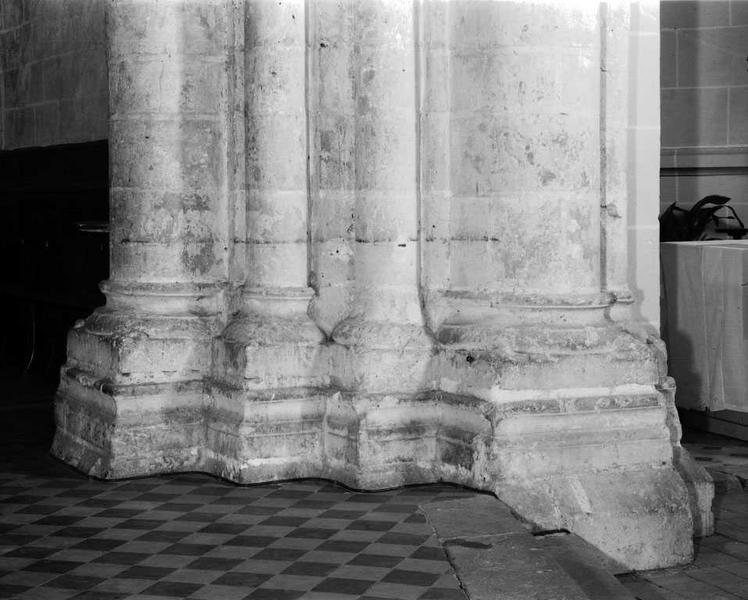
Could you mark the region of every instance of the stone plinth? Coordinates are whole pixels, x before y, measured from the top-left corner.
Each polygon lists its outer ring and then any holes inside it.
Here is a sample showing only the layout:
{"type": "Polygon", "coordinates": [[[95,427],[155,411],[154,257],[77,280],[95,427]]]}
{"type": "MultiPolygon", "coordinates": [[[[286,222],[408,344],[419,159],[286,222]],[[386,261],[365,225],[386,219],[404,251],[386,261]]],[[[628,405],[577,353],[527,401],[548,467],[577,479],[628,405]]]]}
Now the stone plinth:
{"type": "Polygon", "coordinates": [[[53,452],[92,476],[112,478],[199,469],[243,483],[322,476],[362,490],[446,480],[493,492],[539,530],[568,528],[632,569],[663,567],[691,560],[691,534],[709,530],[710,484],[679,444],[680,433],[660,341],[638,314],[627,285],[626,208],[630,165],[637,149],[627,146],[631,9],[626,3],[488,2],[183,1],[179,2],[115,1],[109,8],[112,174],[112,280],[104,285],[108,303],[72,331],[57,402],[58,431],[53,452]]]}

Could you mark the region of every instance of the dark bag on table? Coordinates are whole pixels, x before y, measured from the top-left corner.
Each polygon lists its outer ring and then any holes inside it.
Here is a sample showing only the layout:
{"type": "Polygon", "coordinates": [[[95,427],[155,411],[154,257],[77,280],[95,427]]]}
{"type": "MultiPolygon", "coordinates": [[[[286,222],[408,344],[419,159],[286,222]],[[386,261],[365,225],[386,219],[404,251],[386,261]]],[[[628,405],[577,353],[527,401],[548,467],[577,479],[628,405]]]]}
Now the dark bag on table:
{"type": "Polygon", "coordinates": [[[679,207],[676,202],[672,203],[659,218],[660,224],[660,242],[679,241],[694,241],[714,239],[741,239],[747,231],[734,209],[726,204],[731,198],[717,195],[709,195],[698,202],[690,209],[686,210],[679,207]],[[720,210],[724,214],[718,214],[720,210]]]}

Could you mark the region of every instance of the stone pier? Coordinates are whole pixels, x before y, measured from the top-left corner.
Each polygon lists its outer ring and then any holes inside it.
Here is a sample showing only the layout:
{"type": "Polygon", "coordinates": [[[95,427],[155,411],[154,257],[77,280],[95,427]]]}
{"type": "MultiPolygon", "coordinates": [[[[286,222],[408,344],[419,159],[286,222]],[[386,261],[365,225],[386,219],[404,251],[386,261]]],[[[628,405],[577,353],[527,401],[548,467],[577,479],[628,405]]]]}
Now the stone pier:
{"type": "Polygon", "coordinates": [[[414,483],[449,481],[493,492],[536,530],[569,529],[633,570],[666,567],[692,559],[692,534],[709,532],[711,484],[679,444],[680,432],[661,342],[632,294],[626,222],[638,147],[628,142],[637,123],[633,100],[659,102],[657,89],[639,91],[630,75],[640,21],[658,18],[629,2],[318,0],[117,1],[109,4],[111,203],[111,279],[103,284],[108,303],[71,331],[56,404],[55,455],[95,477],[116,478],[196,469],[244,483],[303,477],[330,478],[357,489],[375,490],[414,483]]]}

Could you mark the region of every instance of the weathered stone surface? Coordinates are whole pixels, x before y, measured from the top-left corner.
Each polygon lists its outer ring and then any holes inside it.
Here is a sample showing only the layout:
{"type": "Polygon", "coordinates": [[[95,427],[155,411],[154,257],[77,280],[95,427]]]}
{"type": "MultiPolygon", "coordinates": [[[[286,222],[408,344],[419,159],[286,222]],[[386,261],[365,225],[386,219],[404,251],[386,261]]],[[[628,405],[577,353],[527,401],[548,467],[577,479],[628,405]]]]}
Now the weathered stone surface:
{"type": "MultiPolygon", "coordinates": [[[[662,567],[690,560],[694,520],[708,528],[711,483],[687,462],[667,385],[662,344],[638,321],[622,274],[629,252],[610,204],[625,202],[628,179],[617,138],[628,116],[607,106],[627,89],[624,38],[630,26],[622,2],[604,16],[596,3],[454,2],[443,3],[226,1],[165,3],[125,1],[109,4],[112,186],[111,280],[103,286],[108,304],[72,330],[58,397],[54,453],[93,476],[123,477],[178,470],[202,470],[245,483],[297,477],[326,477],[364,490],[446,480],[493,492],[534,529],[573,531],[631,569],[662,567]],[[608,57],[616,75],[600,75],[608,57]]],[[[498,539],[477,561],[488,570],[516,541],[498,539]]],[[[578,588],[569,580],[558,596],[577,597],[578,588]]],[[[509,566],[545,570],[543,561],[509,566]]]]}

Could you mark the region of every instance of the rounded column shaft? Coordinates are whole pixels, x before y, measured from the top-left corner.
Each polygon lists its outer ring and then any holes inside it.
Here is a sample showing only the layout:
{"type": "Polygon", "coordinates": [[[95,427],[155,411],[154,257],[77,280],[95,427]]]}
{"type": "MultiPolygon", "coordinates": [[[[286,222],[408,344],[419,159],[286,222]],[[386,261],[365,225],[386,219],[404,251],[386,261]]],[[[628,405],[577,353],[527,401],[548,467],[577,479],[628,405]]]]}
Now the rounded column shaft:
{"type": "Polygon", "coordinates": [[[248,289],[295,289],[300,291],[308,289],[307,240],[307,220],[308,204],[307,181],[306,56],[305,2],[301,0],[280,3],[259,1],[250,2],[247,8],[245,69],[247,80],[252,83],[247,89],[246,179],[247,183],[247,244],[248,266],[247,285],[248,289]]]}
{"type": "Polygon", "coordinates": [[[430,385],[424,380],[432,341],[424,328],[418,288],[419,216],[416,40],[417,16],[415,3],[361,1],[353,2],[352,70],[354,106],[354,149],[355,179],[353,222],[353,296],[350,315],[335,327],[332,338],[353,351],[351,363],[337,372],[342,385],[372,392],[391,390],[408,391],[430,385]],[[408,359],[403,358],[401,349],[408,346],[408,359]]]}
{"type": "Polygon", "coordinates": [[[150,285],[190,287],[224,281],[227,272],[226,139],[226,93],[227,79],[226,51],[227,13],[224,1],[148,3],[126,0],[110,3],[109,14],[111,210],[111,265],[110,290],[124,286],[150,285]]]}
{"type": "Polygon", "coordinates": [[[214,377],[242,389],[270,390],[323,384],[327,376],[327,368],[319,357],[320,344],[325,337],[306,313],[314,291],[308,285],[308,205],[306,83],[306,18],[304,1],[274,2],[251,0],[246,4],[244,39],[245,115],[246,247],[246,275],[238,310],[224,331],[214,353],[214,377]]]}

